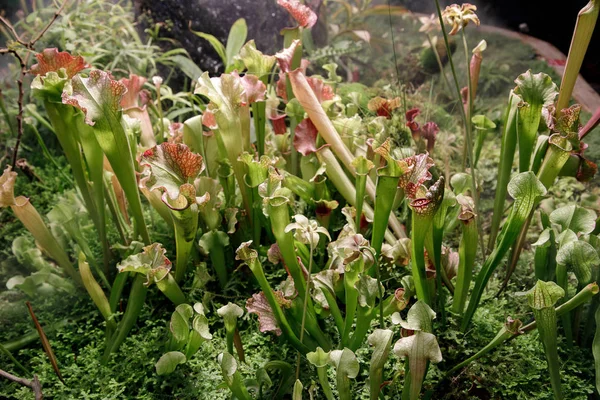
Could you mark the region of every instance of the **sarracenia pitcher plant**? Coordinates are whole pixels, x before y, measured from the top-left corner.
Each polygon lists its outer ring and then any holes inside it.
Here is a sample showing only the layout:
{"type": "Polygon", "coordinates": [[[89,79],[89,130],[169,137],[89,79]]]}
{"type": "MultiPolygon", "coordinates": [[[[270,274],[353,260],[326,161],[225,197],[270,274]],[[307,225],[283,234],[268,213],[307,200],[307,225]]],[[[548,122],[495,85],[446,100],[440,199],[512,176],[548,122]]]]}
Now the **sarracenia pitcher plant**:
{"type": "MultiPolygon", "coordinates": [[[[508,278],[520,258],[531,225],[544,228],[535,244],[535,275],[540,280],[527,296],[535,317],[528,325],[510,317],[487,346],[456,366],[438,365],[449,376],[515,337],[537,328],[545,350],[554,396],[562,396],[557,347],[563,331],[568,345],[592,343],[600,375],[600,331],[593,321],[600,315],[597,280],[599,264],[597,213],[579,207],[542,204],[538,225],[536,210],[560,174],[586,180],[595,174],[595,165],[584,157],[586,132],[579,127],[580,106],[568,106],[573,76],[599,4],[595,0],[581,15],[560,92],[548,75],[529,71],[517,77],[503,119],[500,158],[496,176],[489,178],[475,169],[485,155],[485,141],[496,124],[483,114],[472,117],[482,64],[483,42],[469,59],[465,27],[480,24],[473,5],[450,5],[439,19],[451,25],[450,35],[461,34],[467,65],[464,103],[451,55],[449,60],[465,132],[463,171],[455,175],[438,160],[441,134],[448,128],[431,121],[418,125],[419,103],[406,93],[398,98],[386,88],[360,93],[341,84],[334,64],[325,65],[329,80],[313,75],[303,52],[318,15],[298,0],[278,0],[299,24],[285,32],[285,48],[274,56],[263,54],[253,42],[232,35],[227,58],[230,69],[220,76],[201,75],[184,100],[195,106],[179,111],[166,83],[156,78],[157,104],[143,90],[146,78],[134,75],[118,81],[108,72],[90,68],[83,59],[49,48],[37,56],[32,91],[42,102],[74,176],[75,191],[49,214],[50,229],[34,208],[35,200],[13,195],[16,174],[9,167],[0,178],[0,206],[9,207],[33,236],[42,253],[59,265],[56,274],[90,296],[106,324],[106,347],[101,361],[107,362],[134,328],[149,292],[159,289],[172,313],[166,350],[154,366],[159,375],[169,374],[186,364],[212,336],[209,330],[210,311],[223,318],[223,350],[218,359],[225,386],[240,400],[261,392],[265,378],[245,380],[243,329],[246,320],[257,318],[259,331],[278,337],[298,353],[296,368],[284,361],[272,361],[299,399],[312,367],[326,399],[351,399],[368,343],[371,349],[368,390],[371,400],[389,396],[417,400],[429,383],[425,377],[454,336],[439,331],[459,328],[465,333],[478,324],[477,313],[497,269],[508,259],[508,278]],[[72,204],[83,204],[102,244],[103,264],[94,258],[94,252],[69,213],[72,204]],[[493,214],[480,207],[479,199],[491,179],[496,184],[493,214]],[[60,246],[58,230],[63,229],[77,247],[71,250],[60,246]],[[256,282],[258,293],[238,291],[256,282]],[[174,237],[175,249],[158,239],[174,237]],[[230,304],[216,303],[235,291],[230,304]],[[484,233],[489,235],[489,249],[482,248],[484,233]],[[187,304],[201,293],[203,304],[187,304]],[[129,293],[125,308],[119,307],[124,293],[129,293]],[[121,238],[119,243],[108,243],[108,235],[121,238]],[[233,298],[245,297],[245,310],[233,298]],[[517,172],[512,171],[518,150],[517,172]],[[107,213],[116,225],[107,224],[107,213]]],[[[286,396],[287,386],[280,385],[278,397],[286,396]]]]}

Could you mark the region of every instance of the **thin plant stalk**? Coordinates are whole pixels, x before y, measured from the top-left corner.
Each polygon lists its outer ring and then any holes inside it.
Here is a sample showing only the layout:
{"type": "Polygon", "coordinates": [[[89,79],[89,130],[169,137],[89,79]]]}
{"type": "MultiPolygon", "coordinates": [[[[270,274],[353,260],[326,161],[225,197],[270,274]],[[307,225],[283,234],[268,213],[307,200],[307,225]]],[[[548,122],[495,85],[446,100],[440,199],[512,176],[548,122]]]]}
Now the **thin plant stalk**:
{"type": "MultiPolygon", "coordinates": [[[[473,86],[471,80],[471,75],[469,54],[467,41],[465,31],[465,29],[461,29],[461,36],[463,44],[463,49],[465,54],[467,77],[467,101],[465,107],[465,117],[467,122],[465,125],[465,142],[463,148],[463,170],[466,166],[468,157],[470,161],[470,166],[473,171],[474,167],[473,165],[472,136],[472,126],[471,119],[473,107],[473,86]]],[[[472,196],[476,196],[474,192],[472,196]]]]}
{"type": "MultiPolygon", "coordinates": [[[[337,159],[331,150],[327,147],[323,147],[317,151],[317,157],[321,163],[325,164],[326,172],[327,176],[331,181],[342,196],[350,204],[356,206],[356,199],[357,199],[355,187],[345,173],[337,159]]],[[[364,213],[367,218],[372,219],[374,218],[374,210],[364,201],[363,206],[364,213]]],[[[390,243],[395,243],[396,238],[392,232],[386,229],[385,236],[385,240],[390,243]]],[[[391,215],[389,221],[396,220],[394,221],[399,222],[395,215],[391,215]]],[[[404,236],[405,234],[403,228],[401,231],[404,236]]],[[[398,235],[399,231],[393,231],[398,235]]]]}
{"type": "MultiPolygon", "coordinates": [[[[5,348],[1,343],[0,345],[0,353],[2,353],[12,361],[10,362],[12,362],[28,376],[32,375],[30,371],[23,366],[11,353],[10,351],[5,348]]],[[[34,337],[37,338],[37,332],[34,337]]]]}
{"type": "MultiPolygon", "coordinates": [[[[471,138],[471,122],[468,118],[464,108],[459,106],[463,119],[465,130],[465,140],[467,143],[467,151],[469,156],[470,174],[471,174],[472,194],[474,202],[477,223],[482,254],[485,255],[486,251],[483,241],[483,234],[480,217],[479,208],[479,198],[476,186],[476,178],[473,160],[473,144],[471,138]]],[[[435,0],[437,12],[448,56],[448,60],[451,67],[452,75],[454,80],[456,93],[459,105],[463,99],[460,93],[459,81],[453,60],[447,34],[442,16],[441,6],[440,8],[439,0],[435,0]]],[[[463,43],[465,50],[466,62],[466,66],[468,73],[468,78],[469,102],[472,102],[471,94],[472,88],[470,75],[468,49],[464,29],[462,29],[463,43]]],[[[470,104],[469,109],[473,108],[470,104]]]]}
{"type": "MultiPolygon", "coordinates": [[[[300,343],[302,343],[304,338],[304,332],[306,320],[306,315],[308,304],[310,286],[313,262],[313,257],[314,245],[311,239],[310,246],[310,250],[308,270],[306,287],[303,306],[302,315],[300,334],[300,343]]],[[[296,379],[299,379],[300,371],[300,352],[298,352],[297,356],[296,379]]]]}
{"type": "Polygon", "coordinates": [[[499,231],[504,212],[508,185],[510,178],[511,172],[517,144],[518,103],[522,100],[512,90],[509,97],[506,115],[504,122],[504,127],[501,144],[500,162],[498,168],[497,183],[488,246],[488,250],[493,248],[499,231]]]}
{"type": "MultiPolygon", "coordinates": [[[[433,50],[440,71],[440,75],[442,76],[444,84],[449,93],[450,91],[451,93],[451,87],[448,81],[447,77],[445,73],[443,64],[441,58],[437,49],[438,48],[433,45],[433,41],[431,35],[432,34],[427,33],[427,39],[431,49],[433,50]]],[[[448,57],[451,57],[451,54],[448,54],[448,57]]]]}

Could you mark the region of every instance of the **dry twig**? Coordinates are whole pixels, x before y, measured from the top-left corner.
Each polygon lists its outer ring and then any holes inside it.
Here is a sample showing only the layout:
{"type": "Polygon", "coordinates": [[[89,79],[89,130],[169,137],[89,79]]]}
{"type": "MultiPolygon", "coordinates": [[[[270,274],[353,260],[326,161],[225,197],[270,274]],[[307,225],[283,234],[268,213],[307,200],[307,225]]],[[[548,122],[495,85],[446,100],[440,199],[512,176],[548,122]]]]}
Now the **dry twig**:
{"type": "Polygon", "coordinates": [[[18,377],[0,369],[0,376],[17,383],[27,387],[31,388],[35,396],[35,400],[43,400],[43,395],[41,389],[41,384],[39,380],[35,374],[33,378],[34,379],[30,380],[18,377]]]}
{"type": "MultiPolygon", "coordinates": [[[[27,62],[29,58],[29,54],[24,58],[21,56],[16,48],[6,47],[8,48],[0,48],[0,55],[11,53],[17,60],[20,66],[20,71],[17,83],[19,92],[17,106],[18,104],[17,123],[17,140],[13,151],[11,164],[14,170],[17,160],[19,147],[23,133],[23,106],[24,94],[23,81],[28,71],[27,66],[27,62]]],[[[39,41],[57,19],[64,9],[69,0],[65,0],[55,13],[52,18],[38,34],[28,41],[23,40],[14,27],[6,18],[0,16],[0,23],[5,26],[14,38],[14,41],[24,47],[29,51],[33,51],[33,48],[36,42],[39,41]]]]}

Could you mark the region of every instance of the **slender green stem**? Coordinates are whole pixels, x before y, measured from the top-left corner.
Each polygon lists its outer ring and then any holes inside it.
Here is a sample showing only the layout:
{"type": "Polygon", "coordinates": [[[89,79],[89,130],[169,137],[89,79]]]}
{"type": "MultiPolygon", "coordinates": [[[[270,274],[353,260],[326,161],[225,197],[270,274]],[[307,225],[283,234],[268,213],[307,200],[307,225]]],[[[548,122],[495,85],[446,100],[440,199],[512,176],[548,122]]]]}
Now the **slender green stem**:
{"type": "Polygon", "coordinates": [[[271,222],[272,230],[285,262],[294,281],[294,284],[299,295],[303,298],[306,292],[306,283],[296,256],[295,252],[293,234],[285,231],[286,226],[290,224],[289,209],[287,202],[280,204],[271,204],[269,207],[270,211],[269,214],[271,222]]]}
{"type": "Polygon", "coordinates": [[[327,367],[317,367],[317,371],[320,385],[323,392],[327,400],[334,400],[335,398],[332,391],[328,380],[327,373],[327,367]]]}
{"type": "Polygon", "coordinates": [[[384,324],[384,291],[383,286],[381,282],[381,274],[378,263],[376,260],[375,270],[376,268],[376,277],[378,285],[379,295],[380,299],[379,300],[379,319],[380,329],[384,329],[385,325],[384,324]]]}
{"type": "Polygon", "coordinates": [[[130,273],[122,272],[124,273],[118,273],[114,279],[109,299],[110,308],[112,313],[116,312],[120,301],[122,292],[127,282],[130,273]]]}
{"type": "Polygon", "coordinates": [[[552,307],[539,310],[534,309],[533,311],[535,318],[538,323],[538,329],[545,352],[547,360],[551,383],[555,399],[559,400],[563,399],[560,377],[560,364],[558,356],[557,347],[556,310],[552,307]]]}
{"type": "Polygon", "coordinates": [[[50,153],[43,140],[39,132],[39,131],[35,125],[30,125],[34,133],[42,151],[44,155],[54,166],[61,175],[64,180],[74,187],[73,179],[63,171],[64,168],[59,165],[55,159],[50,153]]]}
{"type": "Polygon", "coordinates": [[[0,346],[0,352],[7,356],[12,362],[28,376],[32,375],[30,371],[23,366],[18,360],[16,360],[9,350],[7,350],[1,343],[0,346]]]}
{"type": "Polygon", "coordinates": [[[156,105],[159,121],[159,137],[157,143],[158,144],[162,143],[165,139],[164,134],[164,124],[163,113],[161,97],[160,89],[161,85],[159,84],[156,89],[156,105]]]}
{"type": "Polygon", "coordinates": [[[330,311],[333,317],[340,336],[343,334],[344,328],[344,320],[336,300],[335,294],[331,292],[326,288],[322,290],[329,306],[330,311]]]}
{"type": "MultiPolygon", "coordinates": [[[[308,303],[310,286],[313,261],[313,257],[314,245],[311,240],[310,246],[310,250],[309,261],[307,282],[306,287],[303,306],[301,325],[300,335],[299,339],[301,343],[303,342],[305,325],[306,321],[306,314],[308,303]]],[[[299,379],[300,371],[300,352],[298,352],[297,357],[296,379],[299,379]]]]}
{"type": "Polygon", "coordinates": [[[175,280],[179,283],[185,275],[190,255],[193,248],[195,238],[198,225],[198,210],[195,204],[184,210],[180,211],[172,211],[176,243],[176,257],[175,280]]]}
{"type": "Polygon", "coordinates": [[[105,195],[105,199],[112,217],[113,221],[118,233],[122,243],[127,245],[129,242],[125,233],[126,231],[125,227],[126,223],[123,218],[123,215],[118,207],[117,202],[113,194],[115,193],[106,186],[108,185],[104,185],[105,195]]]}
{"type": "Polygon", "coordinates": [[[494,247],[503,217],[506,200],[507,190],[507,186],[509,182],[517,144],[518,109],[517,105],[521,101],[520,97],[511,91],[509,97],[505,120],[501,146],[500,161],[498,168],[497,182],[496,189],[490,234],[488,242],[488,250],[494,247]]]}
{"type": "Polygon", "coordinates": [[[184,235],[181,231],[181,227],[177,224],[175,224],[176,242],[176,259],[175,278],[177,282],[181,281],[185,275],[187,268],[187,264],[190,252],[193,246],[193,241],[186,240],[184,235]]]}
{"type": "Polygon", "coordinates": [[[259,247],[261,242],[262,225],[260,222],[262,211],[262,200],[258,192],[258,186],[254,187],[247,187],[251,195],[251,204],[253,215],[252,219],[254,222],[252,227],[253,231],[253,242],[255,246],[259,247]]]}
{"type": "Polygon", "coordinates": [[[5,119],[6,124],[9,128],[11,132],[11,136],[17,136],[15,129],[11,120],[4,101],[4,97],[0,91],[0,110],[2,113],[5,119]]]}
{"type": "Polygon", "coordinates": [[[513,247],[510,257],[510,261],[507,266],[507,270],[506,275],[502,284],[496,296],[498,296],[501,292],[505,290],[509,282],[510,278],[515,270],[522,251],[524,245],[527,238],[527,234],[535,209],[533,209],[525,222],[522,227],[518,237],[513,247]]]}
{"type": "Polygon", "coordinates": [[[463,169],[465,166],[469,157],[471,169],[475,169],[473,167],[472,137],[472,125],[471,120],[473,105],[473,91],[471,79],[470,63],[468,46],[465,31],[465,29],[461,29],[461,35],[463,44],[463,48],[465,56],[467,76],[467,100],[465,112],[466,123],[465,136],[465,142],[463,148],[463,169]]]}
{"type": "Polygon", "coordinates": [[[293,115],[290,119],[290,128],[291,158],[291,164],[290,173],[294,175],[298,175],[299,154],[294,145],[295,130],[298,124],[296,119],[293,115]]]}
{"type": "MultiPolygon", "coordinates": [[[[466,135],[468,150],[470,170],[472,181],[472,196],[474,201],[476,217],[480,241],[480,245],[483,257],[485,257],[486,250],[483,241],[483,233],[481,223],[481,214],[479,211],[479,195],[477,191],[475,170],[473,160],[473,144],[471,140],[471,123],[463,107],[459,107],[463,119],[466,135]]],[[[458,105],[462,103],[462,98],[460,92],[459,82],[452,56],[447,34],[442,16],[439,0],[435,0],[439,20],[446,47],[448,54],[448,58],[455,84],[455,89],[458,101],[458,105]]],[[[468,82],[468,89],[470,95],[472,88],[470,76],[468,50],[464,29],[462,29],[463,41],[465,49],[467,73],[469,77],[468,82]]],[[[469,98],[469,103],[473,100],[469,98]]]]}
{"type": "MultiPolygon", "coordinates": [[[[564,331],[565,339],[568,348],[572,348],[573,344],[573,326],[571,317],[571,313],[565,313],[561,318],[564,331]]],[[[566,265],[557,264],[556,269],[556,283],[568,294],[568,280],[567,269],[566,265]]]]}
{"type": "Polygon", "coordinates": [[[507,340],[514,336],[516,333],[509,330],[504,326],[493,339],[484,347],[475,354],[467,359],[458,364],[449,371],[448,371],[447,375],[451,375],[455,372],[474,361],[484,356],[489,353],[502,344],[507,340]]]}
{"type": "Polygon", "coordinates": [[[355,202],[356,206],[356,211],[355,224],[357,232],[361,231],[360,230],[360,224],[363,211],[363,206],[365,199],[365,192],[367,175],[365,174],[357,173],[356,176],[355,187],[356,185],[356,198],[355,202]]]}
{"type": "MultiPolygon", "coordinates": [[[[430,46],[430,47],[434,53],[440,71],[440,75],[442,76],[444,84],[449,93],[450,91],[451,93],[451,87],[445,74],[444,67],[440,56],[436,46],[434,46],[431,36],[428,32],[427,35],[427,39],[430,46]]],[[[449,54],[447,55],[449,58],[453,55],[449,54]]]]}

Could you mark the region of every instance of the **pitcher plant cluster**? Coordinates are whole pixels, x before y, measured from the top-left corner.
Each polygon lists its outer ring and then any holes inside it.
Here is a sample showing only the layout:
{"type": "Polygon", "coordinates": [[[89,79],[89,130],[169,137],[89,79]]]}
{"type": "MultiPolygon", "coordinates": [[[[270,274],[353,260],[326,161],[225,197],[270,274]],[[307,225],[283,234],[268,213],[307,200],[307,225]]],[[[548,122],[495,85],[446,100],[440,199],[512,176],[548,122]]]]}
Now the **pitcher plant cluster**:
{"type": "Polygon", "coordinates": [[[303,57],[303,44],[318,16],[299,0],[278,0],[298,24],[283,31],[285,47],[275,55],[263,54],[241,28],[221,48],[229,71],[213,78],[206,72],[196,82],[195,93],[202,102],[202,113],[180,123],[147,112],[151,103],[160,111],[169,105],[159,97],[166,90],[162,79],[135,76],[115,81],[110,72],[92,68],[83,58],[49,48],[36,55],[31,92],[43,103],[46,115],[71,168],[76,190],[66,195],[45,218],[35,210],[36,199],[13,194],[17,174],[8,167],[0,179],[0,206],[10,207],[56,268],[42,264],[35,274],[14,279],[11,285],[31,291],[43,283],[65,291],[87,293],[106,321],[103,361],[122,356],[118,350],[137,322],[148,292],[156,287],[173,305],[169,343],[156,365],[157,374],[169,374],[192,357],[212,336],[206,315],[215,312],[223,318],[227,345],[218,359],[225,386],[240,400],[262,394],[261,382],[251,386],[237,367],[245,359],[237,323],[246,313],[257,319],[260,332],[281,338],[299,354],[293,398],[303,398],[303,384],[316,380],[325,399],[351,399],[360,366],[355,352],[370,348],[368,392],[371,399],[400,391],[402,399],[418,400],[428,371],[436,364],[448,377],[502,345],[508,339],[537,329],[547,358],[549,379],[556,399],[562,398],[556,327],[562,326],[566,345],[593,346],[597,375],[600,371],[600,317],[598,293],[600,239],[596,213],[573,204],[552,210],[539,206],[559,175],[589,181],[598,168],[583,155],[587,146],[582,140],[590,129],[579,124],[580,106],[567,104],[600,8],[598,0],[592,0],[579,17],[562,83],[558,87],[548,75],[528,71],[517,77],[507,102],[491,223],[485,223],[479,200],[481,189],[477,165],[486,136],[495,126],[485,115],[473,115],[481,64],[485,62],[485,42],[470,50],[466,33],[480,24],[474,4],[452,5],[421,21],[429,43],[443,39],[450,52],[448,36],[461,35],[468,67],[466,76],[457,76],[451,57],[452,80],[441,70],[448,89],[455,91],[464,125],[464,158],[462,169],[449,176],[433,158],[439,126],[425,119],[406,97],[372,97],[364,110],[358,96],[338,96],[336,65],[328,65],[328,76],[309,75],[310,65],[303,57]],[[514,272],[532,223],[544,226],[534,246],[536,285],[526,294],[534,319],[526,325],[509,317],[491,343],[458,365],[446,365],[435,334],[446,330],[469,331],[491,278],[500,266],[507,265],[506,283],[514,272]],[[248,269],[261,290],[247,295],[245,304],[229,303],[216,311],[190,297],[208,271],[225,291],[234,276],[248,269]],[[90,219],[102,244],[103,259],[95,259],[81,231],[80,216],[90,219]],[[175,239],[175,252],[168,252],[152,228],[162,219],[175,239]],[[115,227],[120,239],[111,242],[107,234],[110,224],[115,227]],[[269,278],[274,270],[286,271],[281,282],[269,278]],[[76,246],[71,249],[63,245],[65,236],[76,246]],[[406,128],[398,130],[393,119],[400,119],[406,128]],[[452,249],[448,236],[460,238],[452,249]]]}

